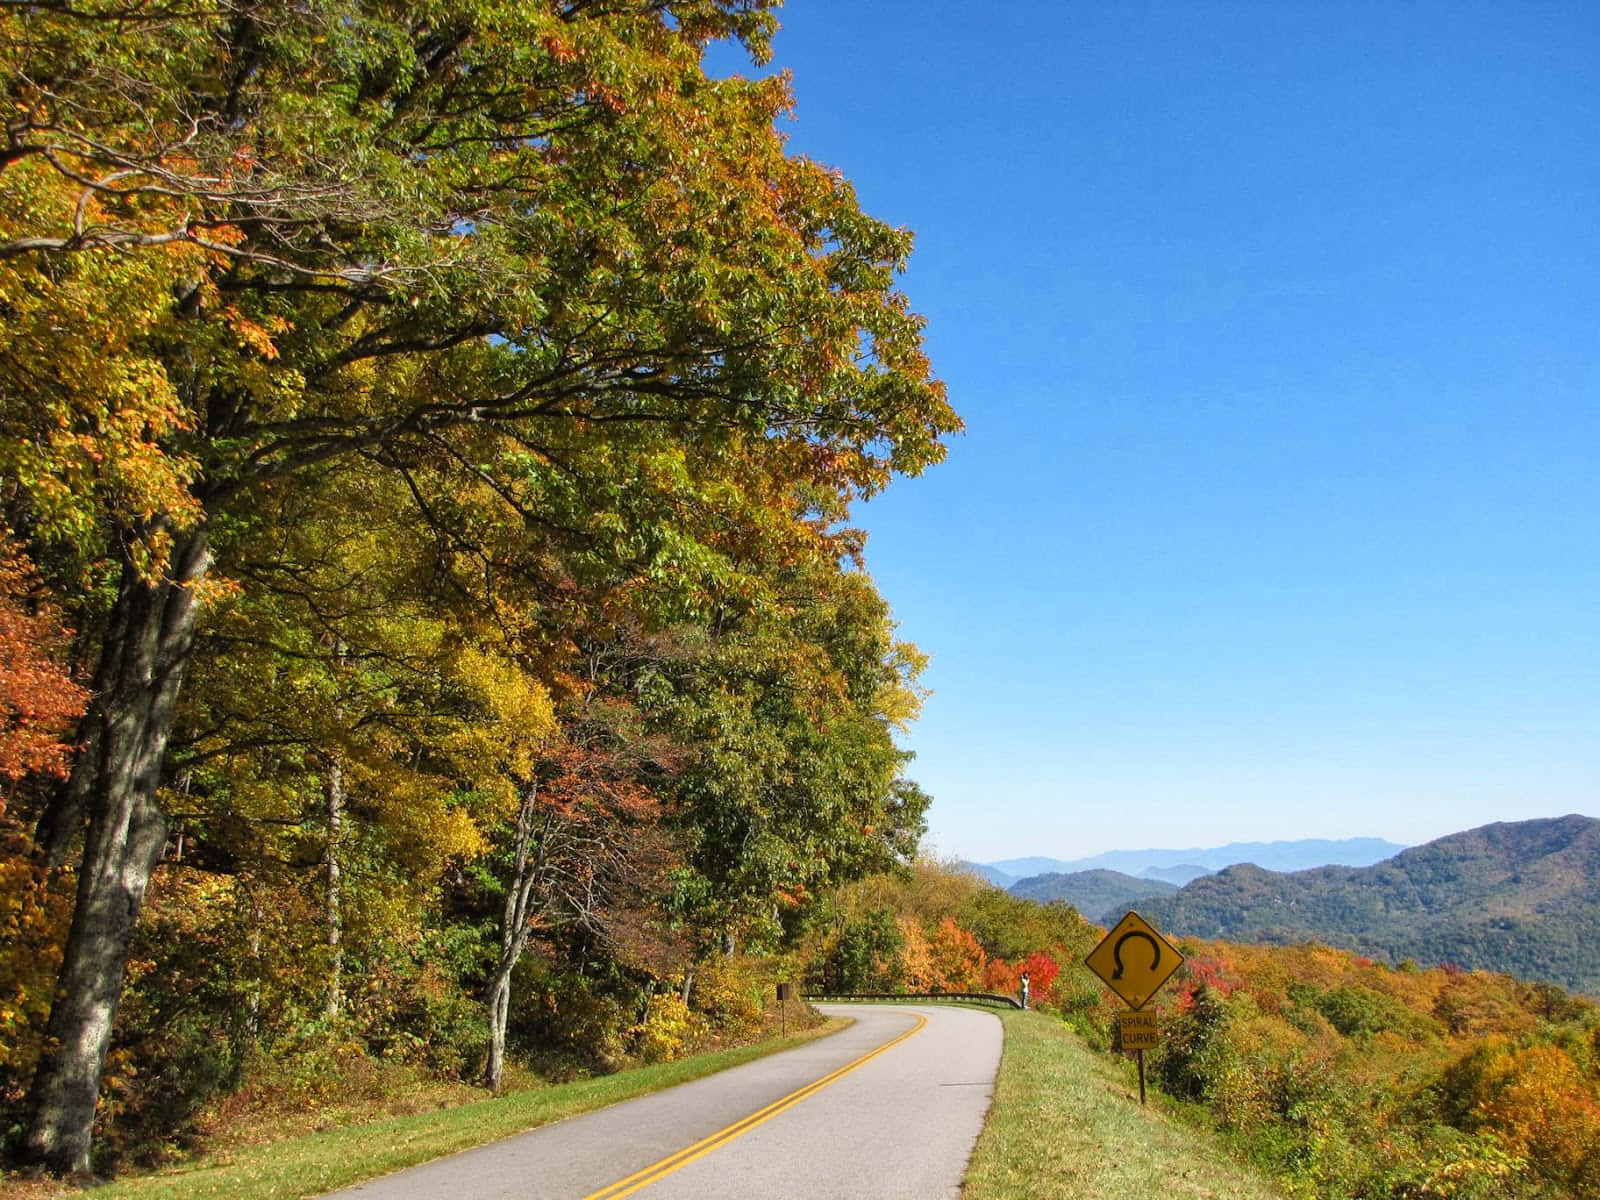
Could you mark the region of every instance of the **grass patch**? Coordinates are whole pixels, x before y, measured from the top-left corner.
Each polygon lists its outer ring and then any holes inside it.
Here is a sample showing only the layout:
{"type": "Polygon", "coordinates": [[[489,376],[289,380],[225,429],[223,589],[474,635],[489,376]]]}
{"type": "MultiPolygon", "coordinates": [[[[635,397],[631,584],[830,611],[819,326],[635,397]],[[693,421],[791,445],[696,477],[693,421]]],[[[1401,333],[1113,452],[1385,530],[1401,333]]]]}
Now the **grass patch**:
{"type": "Polygon", "coordinates": [[[1156,1097],[1141,1110],[1133,1068],[1094,1053],[1058,1021],[1041,1013],[1003,1012],[1005,1044],[991,1110],[964,1180],[962,1200],[1090,1200],[1110,1196],[1145,1196],[1162,1200],[1282,1200],[1284,1192],[1258,1172],[1236,1161],[1218,1137],[1185,1125],[1164,1111],[1156,1097]]]}
{"type": "MultiPolygon", "coordinates": [[[[188,1200],[195,1197],[228,1197],[232,1200],[287,1200],[324,1193],[557,1121],[713,1074],[804,1043],[841,1028],[850,1022],[832,1018],[813,1028],[756,1043],[569,1083],[539,1087],[435,1111],[352,1125],[258,1145],[248,1145],[202,1159],[183,1168],[123,1179],[93,1191],[94,1200],[188,1200]]],[[[5,1196],[41,1200],[80,1194],[75,1187],[12,1178],[0,1187],[5,1196]]]]}

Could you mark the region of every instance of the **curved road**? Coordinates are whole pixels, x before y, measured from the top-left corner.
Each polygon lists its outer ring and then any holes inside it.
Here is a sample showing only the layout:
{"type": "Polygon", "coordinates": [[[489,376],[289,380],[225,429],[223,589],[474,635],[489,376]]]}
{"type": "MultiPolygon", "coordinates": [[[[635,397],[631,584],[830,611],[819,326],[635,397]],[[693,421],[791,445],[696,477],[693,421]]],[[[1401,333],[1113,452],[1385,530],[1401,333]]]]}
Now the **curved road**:
{"type": "Polygon", "coordinates": [[[1001,1047],[1001,1023],[990,1013],[936,1006],[820,1005],[821,1012],[855,1018],[855,1024],[833,1036],[695,1082],[545,1127],[334,1194],[349,1200],[427,1200],[437,1197],[483,1200],[610,1200],[638,1194],[643,1200],[759,1200],[763,1197],[815,1200],[927,1200],[957,1196],[964,1168],[987,1112],[1001,1047]]]}

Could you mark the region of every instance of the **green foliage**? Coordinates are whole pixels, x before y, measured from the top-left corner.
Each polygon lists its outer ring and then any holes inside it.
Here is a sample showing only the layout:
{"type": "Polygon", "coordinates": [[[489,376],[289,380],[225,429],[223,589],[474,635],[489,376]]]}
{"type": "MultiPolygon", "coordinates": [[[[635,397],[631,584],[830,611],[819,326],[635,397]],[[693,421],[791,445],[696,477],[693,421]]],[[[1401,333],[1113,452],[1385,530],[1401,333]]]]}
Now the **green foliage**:
{"type": "Polygon", "coordinates": [[[1083,959],[1098,939],[1096,931],[1070,905],[1057,901],[1042,903],[1030,902],[995,888],[983,888],[974,892],[961,907],[958,915],[961,923],[972,931],[990,955],[1010,959],[1022,959],[1035,950],[1056,949],[1061,953],[1063,961],[1083,959]]]}
{"type": "Polygon", "coordinates": [[[901,983],[901,965],[906,942],[891,911],[883,907],[853,916],[846,921],[832,950],[822,962],[819,986],[828,992],[870,992],[893,991],[901,983]]]}
{"type": "Polygon", "coordinates": [[[963,1181],[962,1195],[970,1200],[1035,1200],[1040,1197],[1160,1196],[1180,1200],[1278,1200],[1286,1193],[1255,1167],[1238,1162],[1223,1139],[1176,1118],[1158,1102],[1141,1110],[1130,1071],[1092,1052],[1050,1017],[1032,1013],[1003,1012],[1005,1046],[990,1112],[963,1181]]]}
{"type": "Polygon", "coordinates": [[[1009,890],[1013,895],[1042,903],[1061,900],[1098,921],[1116,921],[1129,907],[1142,908],[1147,898],[1169,895],[1177,891],[1176,886],[1167,882],[1130,876],[1118,871],[1097,869],[1070,873],[1049,873],[1021,880],[1009,890]]]}
{"type": "Polygon", "coordinates": [[[630,1030],[646,1010],[650,999],[644,988],[609,965],[593,964],[589,969],[559,968],[526,959],[518,971],[517,994],[525,998],[514,1008],[509,1028],[512,1043],[536,1069],[553,1077],[569,1077],[576,1073],[616,1070],[625,1059],[630,1030]]]}
{"type": "Polygon", "coordinates": [[[1359,986],[1339,986],[1316,997],[1311,1003],[1339,1033],[1349,1038],[1360,1038],[1386,1031],[1403,1033],[1418,1028],[1418,1015],[1412,1013],[1396,1000],[1377,991],[1359,986]]]}

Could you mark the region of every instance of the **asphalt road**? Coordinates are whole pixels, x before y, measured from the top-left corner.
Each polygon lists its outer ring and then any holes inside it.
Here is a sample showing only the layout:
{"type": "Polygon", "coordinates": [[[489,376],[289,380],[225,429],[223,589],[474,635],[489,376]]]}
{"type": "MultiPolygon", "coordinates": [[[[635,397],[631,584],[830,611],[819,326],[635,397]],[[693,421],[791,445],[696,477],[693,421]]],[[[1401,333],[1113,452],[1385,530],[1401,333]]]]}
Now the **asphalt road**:
{"type": "Polygon", "coordinates": [[[987,1113],[1001,1046],[1001,1023],[990,1013],[937,1006],[821,1005],[824,1013],[853,1017],[856,1023],[837,1034],[714,1076],[497,1142],[334,1194],[352,1200],[617,1200],[634,1194],[649,1200],[930,1200],[957,1196],[965,1165],[987,1113]]]}

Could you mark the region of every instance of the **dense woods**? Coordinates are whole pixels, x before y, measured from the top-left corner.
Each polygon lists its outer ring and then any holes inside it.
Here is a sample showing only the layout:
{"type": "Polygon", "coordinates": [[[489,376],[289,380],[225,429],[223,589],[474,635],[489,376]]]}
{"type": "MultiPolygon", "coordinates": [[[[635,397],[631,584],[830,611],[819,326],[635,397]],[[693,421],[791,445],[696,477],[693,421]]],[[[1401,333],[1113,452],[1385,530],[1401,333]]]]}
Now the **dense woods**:
{"type": "Polygon", "coordinates": [[[708,41],[735,38],[762,62],[774,24],[767,0],[190,4],[83,2],[0,7],[5,116],[0,185],[0,772],[6,792],[0,969],[0,1093],[10,1154],[83,1175],[97,1128],[104,1162],[162,1144],[210,1097],[239,1087],[262,1064],[390,1061],[500,1083],[508,1056],[583,1066],[676,1051],[693,1034],[745,1022],[771,961],[827,887],[891,865],[913,851],[927,799],[903,777],[891,730],[917,711],[919,654],[897,640],[849,522],[851,502],[936,461],[957,424],[920,348],[920,323],[894,285],[910,236],[862,213],[842,176],[785,151],[772,122],[790,102],[785,80],[708,79],[700,60],[708,41]]]}

